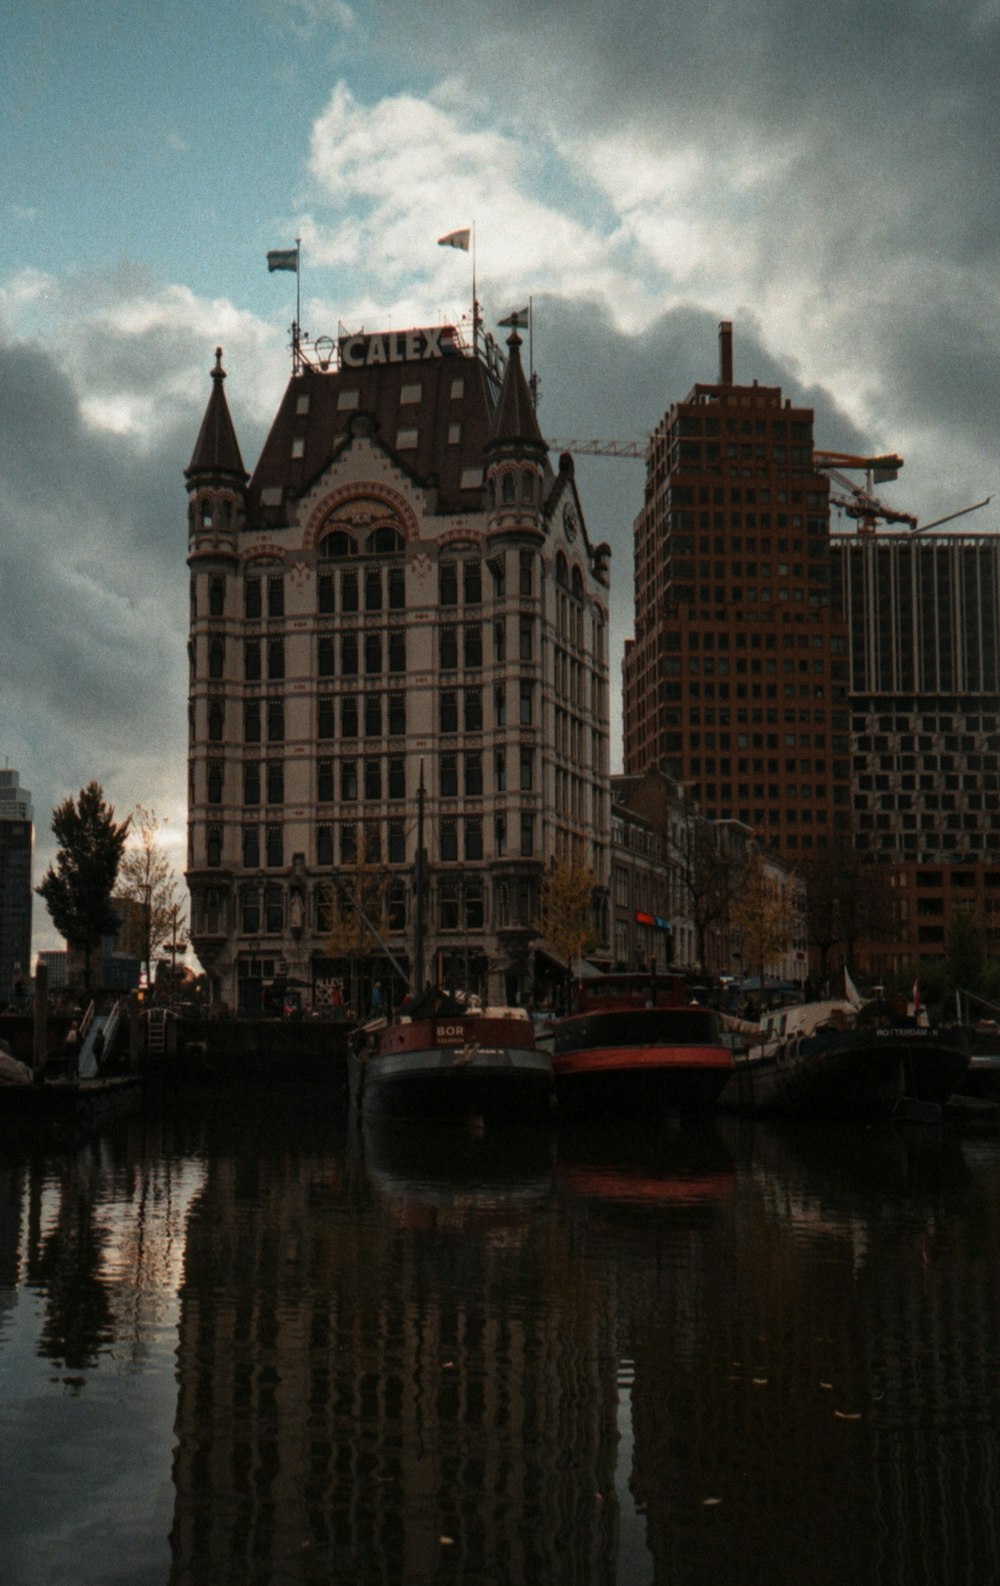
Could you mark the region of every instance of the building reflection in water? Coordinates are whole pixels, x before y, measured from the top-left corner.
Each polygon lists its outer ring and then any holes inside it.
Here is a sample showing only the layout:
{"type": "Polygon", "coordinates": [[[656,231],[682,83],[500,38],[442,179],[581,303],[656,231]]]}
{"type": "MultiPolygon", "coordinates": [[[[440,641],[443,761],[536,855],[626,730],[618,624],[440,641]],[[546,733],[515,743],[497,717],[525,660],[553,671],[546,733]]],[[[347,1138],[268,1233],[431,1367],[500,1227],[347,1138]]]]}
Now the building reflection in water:
{"type": "Polygon", "coordinates": [[[574,1135],[478,1141],[452,1134],[418,1145],[405,1134],[366,1134],[345,1148],[263,1127],[254,1149],[215,1150],[188,1221],[178,1352],[172,1584],[275,1581],[570,1583],[574,1586],[723,1586],[760,1580],[771,1586],[999,1580],[1000,1375],[993,1325],[1000,1303],[1000,1210],[991,1172],[970,1172],[967,1150],[944,1137],[720,1127],[623,1141],[574,1135]]]}

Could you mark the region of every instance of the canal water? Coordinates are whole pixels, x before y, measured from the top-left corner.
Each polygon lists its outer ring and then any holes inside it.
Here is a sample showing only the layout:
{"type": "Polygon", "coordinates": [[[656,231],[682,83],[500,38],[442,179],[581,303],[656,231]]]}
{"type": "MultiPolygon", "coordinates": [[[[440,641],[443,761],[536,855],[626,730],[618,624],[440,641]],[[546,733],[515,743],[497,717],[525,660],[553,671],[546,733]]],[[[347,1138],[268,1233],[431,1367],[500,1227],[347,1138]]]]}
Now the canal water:
{"type": "Polygon", "coordinates": [[[353,1131],[328,1092],[213,1091],[155,1107],[70,1150],[0,1153],[0,1580],[7,1586],[279,1586],[338,1582],[393,1586],[842,1586],[1000,1583],[1000,1139],[925,1128],[766,1127],[717,1118],[703,1126],[532,1135],[353,1131]]]}

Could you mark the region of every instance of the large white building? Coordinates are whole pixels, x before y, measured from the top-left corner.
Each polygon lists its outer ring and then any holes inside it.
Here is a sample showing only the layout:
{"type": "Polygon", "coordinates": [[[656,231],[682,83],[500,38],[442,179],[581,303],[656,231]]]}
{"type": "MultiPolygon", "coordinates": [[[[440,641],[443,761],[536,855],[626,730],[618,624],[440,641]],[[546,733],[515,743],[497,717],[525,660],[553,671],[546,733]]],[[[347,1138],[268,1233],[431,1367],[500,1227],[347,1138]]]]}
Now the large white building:
{"type": "Polygon", "coordinates": [[[217,359],[205,417],[188,470],[190,596],[189,878],[194,945],[220,1002],[252,1012],[288,988],[321,1005],[339,980],[365,999],[375,979],[399,979],[374,939],[349,959],[331,928],[331,901],[357,896],[363,873],[384,876],[384,940],[399,965],[413,974],[416,915],[424,915],[423,978],[474,986],[494,998],[521,995],[528,986],[543,870],[552,859],[593,870],[600,907],[608,886],[608,546],[591,544],[568,455],[553,468],[539,429],[515,329],[504,356],[481,331],[468,345],[452,326],[343,337],[336,348],[297,344],[292,375],[252,478],[244,469],[217,359]],[[427,863],[416,863],[420,829],[427,863]]]}

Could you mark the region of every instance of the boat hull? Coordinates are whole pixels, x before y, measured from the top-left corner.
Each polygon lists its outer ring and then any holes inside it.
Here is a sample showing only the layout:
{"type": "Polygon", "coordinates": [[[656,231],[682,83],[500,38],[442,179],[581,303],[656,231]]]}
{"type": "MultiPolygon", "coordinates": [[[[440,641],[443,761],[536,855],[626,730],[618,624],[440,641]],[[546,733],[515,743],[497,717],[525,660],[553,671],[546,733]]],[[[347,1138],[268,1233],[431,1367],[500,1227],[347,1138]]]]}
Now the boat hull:
{"type": "Polygon", "coordinates": [[[940,1106],[957,1087],[968,1065],[968,1050],[958,1041],[931,1031],[866,1028],[849,1031],[823,1030],[768,1055],[738,1059],[718,1104],[724,1109],[747,1113],[876,1121],[889,1119],[900,1111],[904,1098],[940,1106]]]}
{"type": "Polygon", "coordinates": [[[555,1025],[553,1045],[553,1066],[560,1117],[569,1119],[697,1113],[713,1107],[734,1068],[730,1051],[714,1037],[713,1016],[705,1009],[616,1009],[570,1018],[555,1025]]]}
{"type": "Polygon", "coordinates": [[[488,1123],[550,1123],[555,1115],[555,1101],[551,1060],[545,1052],[513,1047],[480,1047],[472,1054],[449,1045],[379,1054],[367,1058],[363,1081],[362,1112],[372,1118],[420,1119],[453,1122],[477,1117],[488,1123]]]}

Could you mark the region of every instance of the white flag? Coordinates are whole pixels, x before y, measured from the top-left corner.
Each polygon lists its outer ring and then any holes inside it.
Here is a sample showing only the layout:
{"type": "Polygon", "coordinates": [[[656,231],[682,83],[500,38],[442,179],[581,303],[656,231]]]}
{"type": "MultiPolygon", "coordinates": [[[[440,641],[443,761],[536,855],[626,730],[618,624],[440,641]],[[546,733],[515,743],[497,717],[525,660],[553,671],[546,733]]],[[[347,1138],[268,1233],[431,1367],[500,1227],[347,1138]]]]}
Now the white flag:
{"type": "Polygon", "coordinates": [[[471,227],[454,231],[438,239],[438,245],[461,249],[469,252],[471,235],[471,227]]]}
{"type": "Polygon", "coordinates": [[[526,305],[523,309],[514,311],[498,323],[501,328],[510,328],[515,329],[528,325],[530,316],[530,307],[526,305]]]}

